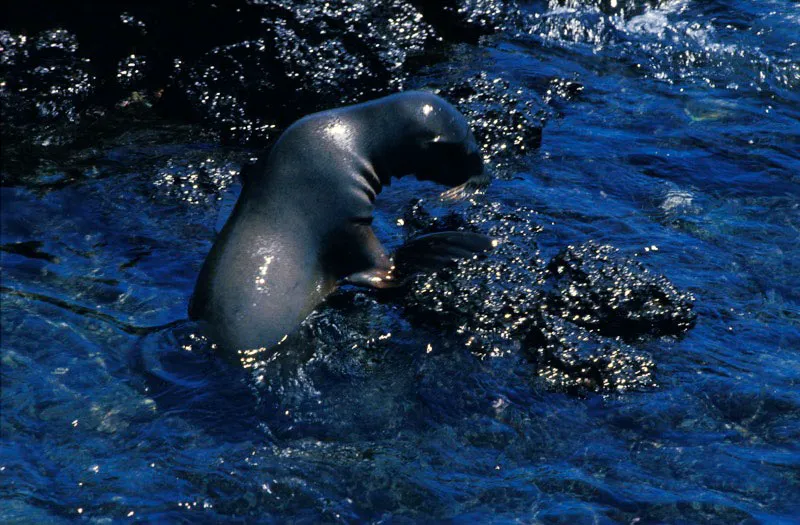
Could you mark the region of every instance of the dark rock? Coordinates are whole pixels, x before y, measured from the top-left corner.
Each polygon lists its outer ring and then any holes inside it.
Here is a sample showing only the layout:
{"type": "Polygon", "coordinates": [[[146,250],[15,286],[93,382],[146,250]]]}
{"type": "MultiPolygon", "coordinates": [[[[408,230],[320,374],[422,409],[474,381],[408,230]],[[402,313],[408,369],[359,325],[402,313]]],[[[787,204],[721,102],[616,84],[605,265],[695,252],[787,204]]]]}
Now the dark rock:
{"type": "Polygon", "coordinates": [[[130,54],[119,61],[117,68],[117,81],[123,89],[132,91],[146,88],[146,81],[150,68],[148,58],[142,55],[130,54]]]}
{"type": "Polygon", "coordinates": [[[229,161],[221,162],[217,159],[206,156],[195,155],[195,158],[185,158],[175,159],[171,158],[159,166],[153,178],[153,185],[173,198],[193,205],[210,202],[214,200],[221,200],[225,189],[233,183],[240,170],[237,164],[229,161]]]}
{"type": "Polygon", "coordinates": [[[277,127],[283,127],[304,114],[335,106],[367,100],[403,88],[410,60],[423,54],[438,38],[419,12],[406,2],[395,0],[376,2],[349,0],[334,2],[311,0],[288,5],[270,0],[263,0],[252,4],[261,9],[261,28],[258,38],[214,48],[194,63],[181,65],[166,98],[172,105],[183,103],[182,108],[222,132],[222,136],[240,142],[270,143],[277,127]]]}
{"type": "Polygon", "coordinates": [[[571,42],[587,44],[593,46],[605,46],[618,39],[618,31],[612,18],[597,9],[582,10],[579,16],[572,10],[561,9],[549,12],[541,16],[535,17],[529,17],[523,31],[546,42],[571,42]]]}
{"type": "Polygon", "coordinates": [[[541,230],[535,212],[520,207],[509,213],[498,204],[473,203],[458,211],[462,222],[425,209],[418,200],[410,204],[404,218],[405,225],[412,233],[438,231],[447,223],[461,229],[477,229],[492,236],[497,242],[496,248],[486,256],[463,260],[432,273],[414,276],[408,286],[403,301],[407,318],[414,322],[459,334],[471,352],[482,358],[502,355],[521,350],[536,367],[536,372],[550,388],[574,393],[620,391],[653,387],[655,366],[651,357],[629,343],[642,337],[684,333],[693,324],[692,297],[675,289],[665,278],[651,274],[637,262],[623,258],[611,247],[588,244],[578,248],[567,248],[547,264],[540,258],[535,239],[541,230]]]}
{"type": "MultiPolygon", "coordinates": [[[[44,119],[71,122],[87,111],[87,105],[97,108],[151,106],[169,116],[199,120],[231,141],[269,144],[280,128],[311,111],[361,101],[403,89],[410,71],[439,56],[443,49],[441,34],[454,41],[462,41],[506,27],[520,15],[514,2],[505,0],[457,0],[442,2],[399,0],[308,0],[292,2],[273,0],[236,0],[229,2],[170,0],[157,4],[131,2],[109,3],[92,0],[76,5],[45,1],[13,4],[8,13],[7,32],[2,33],[3,101],[5,122],[12,127],[18,123],[42,124],[44,119]],[[31,41],[43,38],[53,39],[47,57],[31,41]]],[[[72,139],[67,132],[57,140],[64,143],[72,139]]],[[[477,91],[487,86],[473,85],[477,91]]]]}
{"type": "Polygon", "coordinates": [[[418,7],[425,17],[444,38],[449,41],[477,42],[480,37],[502,30],[514,27],[523,19],[522,14],[513,0],[447,0],[441,1],[411,0],[414,5],[418,7]]]}
{"type": "Polygon", "coordinates": [[[175,62],[175,79],[158,106],[168,114],[200,121],[229,141],[246,142],[257,137],[267,144],[277,137],[278,121],[275,115],[280,113],[282,102],[270,71],[278,71],[271,54],[266,51],[263,39],[214,48],[188,67],[178,58],[175,62]]]}
{"type": "MultiPolygon", "coordinates": [[[[488,256],[467,259],[433,273],[418,275],[411,280],[403,302],[408,317],[419,322],[452,329],[465,337],[467,346],[474,352],[480,354],[491,353],[497,346],[509,351],[511,341],[518,337],[518,327],[526,322],[528,316],[539,309],[545,297],[540,289],[543,283],[544,262],[537,257],[535,238],[539,232],[535,212],[523,207],[508,213],[495,205],[474,204],[467,211],[465,229],[478,229],[496,239],[498,244],[488,256]]],[[[433,213],[427,217],[428,227],[424,225],[426,216],[416,211],[414,229],[419,232],[438,231],[440,219],[433,213]]]]}
{"type": "Polygon", "coordinates": [[[594,9],[608,15],[631,16],[639,15],[649,8],[659,7],[667,3],[667,0],[549,0],[549,5],[553,7],[564,7],[579,10],[594,9]]]}
{"type": "Polygon", "coordinates": [[[3,146],[2,165],[2,179],[4,184],[15,178],[11,173],[23,174],[32,172],[41,164],[49,151],[62,149],[74,141],[78,125],[92,121],[98,111],[90,104],[97,90],[97,81],[87,60],[79,55],[79,46],[74,35],[62,29],[43,31],[31,37],[0,30],[0,118],[3,124],[0,128],[0,140],[3,146]]]}
{"type": "Polygon", "coordinates": [[[651,356],[623,342],[618,338],[604,338],[552,316],[542,314],[532,316],[519,331],[524,334],[523,348],[528,358],[536,367],[537,375],[545,381],[549,388],[576,394],[603,391],[609,392],[648,388],[655,386],[654,376],[655,364],[651,356]]]}
{"type": "Polygon", "coordinates": [[[564,101],[576,99],[584,90],[584,86],[578,82],[561,78],[555,78],[550,80],[549,84],[546,88],[543,99],[545,103],[551,104],[555,101],[564,101]]]}
{"type": "Polygon", "coordinates": [[[527,155],[530,151],[541,146],[542,130],[547,114],[544,104],[534,93],[522,87],[514,85],[506,79],[485,73],[481,73],[465,80],[455,81],[448,85],[437,90],[439,94],[451,101],[467,118],[484,152],[484,160],[489,163],[496,175],[502,176],[508,173],[514,160],[527,155]]]}
{"type": "Polygon", "coordinates": [[[32,37],[11,34],[7,31],[0,31],[0,96],[4,129],[8,125],[22,125],[32,121],[52,122],[58,120],[77,122],[84,103],[95,90],[95,79],[86,60],[79,56],[77,39],[73,34],[61,29],[41,32],[32,37]]]}
{"type": "Polygon", "coordinates": [[[665,276],[653,274],[638,262],[621,256],[616,248],[606,245],[597,245],[591,242],[577,247],[570,246],[554,257],[548,265],[548,285],[550,289],[548,303],[550,312],[578,325],[611,337],[620,337],[629,341],[645,336],[677,335],[685,332],[694,325],[696,315],[693,310],[694,297],[690,294],[678,291],[665,276]]]}

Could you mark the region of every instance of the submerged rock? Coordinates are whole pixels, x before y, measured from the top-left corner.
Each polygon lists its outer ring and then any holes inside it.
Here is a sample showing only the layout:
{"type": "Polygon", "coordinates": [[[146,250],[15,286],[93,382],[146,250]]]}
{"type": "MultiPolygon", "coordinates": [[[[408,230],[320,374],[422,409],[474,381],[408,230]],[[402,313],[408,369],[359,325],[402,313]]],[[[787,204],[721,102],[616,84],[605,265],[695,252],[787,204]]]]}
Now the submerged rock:
{"type": "Polygon", "coordinates": [[[639,263],[622,257],[613,247],[589,244],[565,249],[546,263],[536,248],[536,238],[542,230],[534,211],[523,208],[507,211],[498,204],[472,203],[464,210],[460,221],[451,214],[438,216],[425,210],[419,202],[413,202],[404,216],[405,227],[413,234],[456,228],[479,230],[492,236],[499,244],[489,255],[459,261],[434,273],[418,275],[412,279],[403,301],[407,317],[412,321],[453,331],[472,352],[482,358],[500,356],[521,350],[536,367],[536,372],[550,388],[574,392],[597,391],[621,391],[655,386],[653,358],[630,344],[646,337],[681,334],[692,326],[695,318],[690,294],[678,291],[665,277],[653,274],[639,263]]]}

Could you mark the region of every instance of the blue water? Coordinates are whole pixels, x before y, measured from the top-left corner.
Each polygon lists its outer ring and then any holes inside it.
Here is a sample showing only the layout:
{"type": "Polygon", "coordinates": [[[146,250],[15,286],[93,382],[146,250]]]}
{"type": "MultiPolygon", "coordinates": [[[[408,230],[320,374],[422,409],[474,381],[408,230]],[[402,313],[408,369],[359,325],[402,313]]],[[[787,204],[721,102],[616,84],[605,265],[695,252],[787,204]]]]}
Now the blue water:
{"type": "MultiPolygon", "coordinates": [[[[397,522],[420,521],[582,523],[799,523],[800,494],[800,4],[786,0],[723,3],[686,0],[662,3],[634,14],[608,16],[574,1],[562,7],[528,4],[531,24],[458,49],[458,71],[502,74],[550,102],[542,145],[497,178],[477,202],[509,214],[523,206],[535,211],[530,244],[516,247],[527,256],[549,258],[565,246],[592,241],[616,247],[695,296],[696,326],[681,336],[640,340],[629,346],[653,361],[652,386],[572,395],[551,387],[523,356],[518,341],[506,341],[493,353],[473,353],[457,332],[413,321],[401,306],[347,289],[312,315],[302,336],[257,375],[216,360],[185,311],[200,265],[239,190],[236,174],[251,152],[223,148],[182,126],[142,122],[28,184],[2,188],[2,244],[27,243],[2,252],[2,447],[0,451],[0,522],[51,523],[80,519],[96,522],[397,522]],[[551,78],[578,81],[584,90],[568,99],[546,90],[551,78]]],[[[389,247],[404,237],[398,222],[411,199],[422,198],[435,209],[439,187],[404,179],[380,195],[375,229],[389,247]]]]}

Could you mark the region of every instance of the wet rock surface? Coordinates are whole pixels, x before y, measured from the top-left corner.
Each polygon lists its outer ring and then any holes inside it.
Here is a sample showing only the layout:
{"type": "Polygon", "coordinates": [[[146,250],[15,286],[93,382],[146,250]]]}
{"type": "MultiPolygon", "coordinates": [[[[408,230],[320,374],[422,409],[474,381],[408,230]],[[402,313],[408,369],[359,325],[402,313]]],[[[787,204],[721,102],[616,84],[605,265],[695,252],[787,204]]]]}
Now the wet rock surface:
{"type": "Polygon", "coordinates": [[[550,303],[559,316],[576,324],[605,335],[631,340],[644,336],[657,336],[683,333],[694,325],[693,297],[688,293],[678,291],[665,277],[652,273],[637,261],[624,257],[612,246],[588,243],[577,247],[569,246],[553,258],[548,265],[548,281],[551,286],[550,303]]]}
{"type": "Polygon", "coordinates": [[[587,330],[583,330],[560,318],[545,314],[535,315],[520,332],[525,333],[523,343],[527,357],[535,366],[538,374],[550,388],[577,394],[589,392],[619,392],[654,387],[655,361],[653,357],[633,346],[625,344],[618,338],[606,338],[587,330]]]}
{"type": "Polygon", "coordinates": [[[41,148],[59,148],[74,141],[79,125],[94,118],[88,106],[92,96],[96,94],[96,79],[87,60],[81,57],[78,51],[79,46],[75,35],[62,29],[44,31],[28,36],[0,30],[0,118],[2,122],[2,132],[0,138],[3,144],[2,167],[3,173],[20,165],[26,166],[28,161],[35,164],[41,148]]]}
{"type": "Polygon", "coordinates": [[[403,220],[411,234],[451,229],[478,230],[493,236],[498,245],[491,253],[458,262],[434,273],[415,276],[403,300],[407,316],[417,322],[448,328],[476,355],[497,357],[522,350],[536,367],[538,375],[552,388],[573,392],[598,391],[621,391],[651,387],[654,383],[654,358],[626,343],[666,335],[681,335],[694,325],[691,295],[679,292],[665,277],[654,274],[638,262],[624,257],[615,248],[592,243],[566,248],[546,262],[537,249],[536,238],[543,228],[534,211],[522,207],[509,211],[497,203],[472,203],[463,210],[460,220],[452,215],[436,216],[417,202],[409,205],[403,220]]]}
{"type": "Polygon", "coordinates": [[[495,176],[507,176],[512,173],[515,159],[523,157],[540,146],[542,138],[542,129],[548,115],[548,111],[541,99],[529,90],[514,84],[499,76],[483,72],[470,78],[458,80],[453,79],[448,85],[437,90],[440,95],[453,102],[469,121],[473,131],[484,152],[484,160],[494,172],[495,176]]]}
{"type": "MultiPolygon", "coordinates": [[[[282,2],[274,0],[223,3],[171,1],[156,6],[128,3],[110,5],[91,1],[77,8],[47,1],[12,7],[6,31],[0,32],[5,129],[27,122],[42,124],[56,120],[73,124],[89,105],[99,110],[132,105],[155,109],[159,114],[202,122],[228,142],[267,145],[277,136],[279,129],[307,113],[334,106],[366,100],[404,88],[408,75],[422,64],[447,57],[445,42],[470,40],[472,34],[487,34],[499,28],[515,7],[511,3],[499,1],[459,2],[410,2],[403,0],[369,2],[361,0],[282,2]]],[[[60,142],[75,140],[68,132],[62,132],[60,142]]]]}
{"type": "Polygon", "coordinates": [[[520,23],[523,17],[515,1],[506,0],[447,0],[439,2],[420,0],[411,0],[417,6],[439,33],[449,40],[475,42],[481,37],[502,30],[511,28],[520,23]]]}
{"type": "Polygon", "coordinates": [[[3,81],[0,91],[2,99],[2,118],[5,125],[22,125],[28,121],[54,122],[60,119],[69,122],[77,122],[83,104],[95,91],[95,80],[86,61],[78,53],[78,41],[74,34],[62,29],[41,32],[31,37],[23,35],[14,35],[7,31],[0,31],[0,46],[2,50],[0,57],[0,69],[3,81]]]}
{"type": "Polygon", "coordinates": [[[168,91],[172,108],[183,103],[184,109],[220,131],[223,137],[242,142],[268,144],[275,136],[275,127],[283,127],[304,114],[340,105],[362,101],[402,89],[410,60],[421,56],[440,39],[415,8],[405,2],[389,1],[376,3],[359,1],[331,2],[309,1],[287,7],[281,2],[261,2],[254,4],[263,10],[258,38],[212,49],[193,64],[180,65],[174,84],[168,91]]]}

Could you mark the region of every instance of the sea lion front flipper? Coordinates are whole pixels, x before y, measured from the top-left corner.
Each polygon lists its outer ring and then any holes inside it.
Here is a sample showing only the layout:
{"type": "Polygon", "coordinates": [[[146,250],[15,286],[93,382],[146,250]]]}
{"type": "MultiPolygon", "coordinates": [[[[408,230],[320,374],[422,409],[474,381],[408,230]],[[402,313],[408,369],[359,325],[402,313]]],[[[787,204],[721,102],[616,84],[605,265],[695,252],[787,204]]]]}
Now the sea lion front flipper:
{"type": "Polygon", "coordinates": [[[346,283],[380,290],[395,289],[403,286],[410,277],[419,273],[429,273],[453,264],[459,260],[491,250],[495,245],[491,237],[477,233],[461,231],[447,231],[418,236],[407,241],[397,250],[392,258],[393,263],[390,269],[378,267],[351,275],[344,279],[346,283]]]}
{"type": "Polygon", "coordinates": [[[495,243],[491,237],[478,233],[463,231],[447,231],[422,235],[411,239],[402,245],[395,253],[393,259],[393,273],[396,280],[402,281],[415,274],[433,272],[450,265],[462,259],[489,251],[494,247],[495,243]]]}

